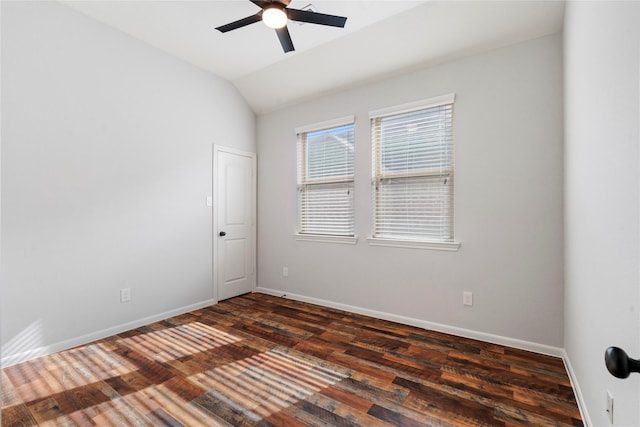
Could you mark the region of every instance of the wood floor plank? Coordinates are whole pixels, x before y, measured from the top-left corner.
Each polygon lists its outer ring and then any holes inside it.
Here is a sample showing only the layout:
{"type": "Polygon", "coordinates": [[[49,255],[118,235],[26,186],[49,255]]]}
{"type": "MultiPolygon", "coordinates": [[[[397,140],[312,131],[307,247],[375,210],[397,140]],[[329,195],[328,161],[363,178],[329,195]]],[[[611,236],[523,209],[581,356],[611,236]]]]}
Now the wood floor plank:
{"type": "Polygon", "coordinates": [[[126,426],[130,425],[184,427],[211,426],[350,426],[579,426],[583,424],[562,359],[372,318],[363,315],[261,294],[247,294],[88,344],[2,369],[2,426],[126,426]]]}
{"type": "Polygon", "coordinates": [[[286,409],[282,411],[279,411],[271,414],[265,419],[269,422],[275,426],[300,427],[304,427],[309,425],[293,417],[286,413],[286,409]]]}
{"type": "Polygon", "coordinates": [[[405,414],[406,411],[395,411],[391,409],[374,404],[368,412],[368,414],[393,425],[407,427],[422,427],[426,425],[436,427],[453,427],[454,425],[449,423],[427,415],[419,415],[412,417],[405,414]]]}
{"type": "MultiPolygon", "coordinates": [[[[346,354],[333,352],[327,359],[343,366],[356,370],[361,373],[367,374],[382,379],[389,381],[393,381],[397,374],[397,372],[390,368],[384,369],[384,367],[373,362],[365,361],[356,357],[346,354]]],[[[440,373],[438,371],[438,378],[440,373]]]]}
{"type": "Polygon", "coordinates": [[[2,422],[3,426],[21,427],[34,426],[38,425],[36,420],[31,413],[27,407],[23,404],[19,404],[6,407],[2,408],[2,422]]]}
{"type": "Polygon", "coordinates": [[[223,395],[211,391],[195,399],[194,403],[198,405],[210,413],[234,426],[255,426],[266,427],[273,426],[270,422],[251,411],[226,399],[223,395]]]}
{"type": "Polygon", "coordinates": [[[307,400],[295,402],[295,405],[298,409],[307,413],[313,417],[319,420],[326,425],[341,427],[357,427],[358,424],[352,420],[341,416],[332,410],[326,409],[307,400]]]}
{"type": "Polygon", "coordinates": [[[537,426],[571,427],[573,425],[559,420],[534,413],[521,408],[501,404],[496,405],[495,414],[496,419],[501,420],[507,423],[511,426],[520,426],[522,427],[537,426]]]}
{"type": "Polygon", "coordinates": [[[404,406],[447,423],[457,426],[490,427],[505,427],[504,423],[495,419],[493,415],[495,411],[486,409],[479,411],[475,407],[473,411],[469,411],[467,404],[458,402],[453,411],[444,409],[439,406],[433,405],[430,400],[424,400],[414,395],[410,395],[405,402],[404,406]],[[464,411],[460,411],[460,407],[465,407],[464,411]]]}
{"type": "Polygon", "coordinates": [[[405,406],[435,417],[447,422],[453,423],[457,425],[488,426],[495,425],[497,426],[505,424],[494,419],[494,409],[493,405],[486,405],[472,401],[444,392],[427,387],[415,382],[398,377],[394,383],[404,387],[410,390],[410,395],[404,403],[405,406]]]}
{"type": "Polygon", "coordinates": [[[90,414],[87,416],[92,417],[97,414],[92,413],[93,409],[100,404],[111,400],[108,396],[104,394],[100,388],[102,384],[98,383],[63,391],[52,396],[53,401],[55,404],[55,409],[59,410],[60,414],[72,414],[81,410],[84,414],[90,414]]]}
{"type": "Polygon", "coordinates": [[[336,401],[336,402],[340,402],[353,409],[355,413],[366,413],[370,408],[372,404],[370,401],[352,393],[347,392],[334,387],[333,385],[322,390],[320,393],[336,401]]]}
{"type": "Polygon", "coordinates": [[[162,408],[158,408],[158,409],[154,411],[147,414],[147,416],[152,423],[156,426],[171,427],[186,427],[181,423],[173,418],[172,416],[165,412],[162,408]]]}
{"type": "Polygon", "coordinates": [[[348,378],[334,385],[334,387],[345,392],[355,394],[370,401],[373,404],[377,404],[383,406],[392,403],[396,405],[401,405],[409,394],[408,391],[399,387],[394,390],[388,391],[369,384],[367,381],[359,381],[352,378],[348,378]]]}
{"type": "Polygon", "coordinates": [[[308,402],[335,414],[343,419],[351,425],[365,426],[370,427],[388,427],[388,423],[382,421],[374,417],[370,416],[367,412],[370,408],[371,404],[368,404],[360,410],[354,410],[353,399],[349,399],[346,404],[340,400],[331,398],[330,394],[339,397],[344,397],[338,394],[329,392],[325,392],[333,387],[329,387],[322,392],[314,395],[307,399],[308,402]]]}
{"type": "Polygon", "coordinates": [[[20,403],[20,399],[18,397],[13,384],[10,380],[6,373],[5,373],[3,369],[0,373],[0,403],[2,406],[2,408],[12,406],[20,403]]]}
{"type": "Polygon", "coordinates": [[[299,351],[321,358],[325,358],[332,354],[336,348],[330,345],[323,340],[317,337],[312,337],[295,345],[294,348],[299,351]]]}
{"type": "Polygon", "coordinates": [[[75,415],[75,420],[65,413],[65,409],[59,405],[57,399],[51,398],[41,400],[28,406],[29,410],[40,426],[49,424],[56,425],[73,426],[79,422],[83,425],[93,425],[91,418],[83,414],[72,411],[68,413],[75,415]]]}

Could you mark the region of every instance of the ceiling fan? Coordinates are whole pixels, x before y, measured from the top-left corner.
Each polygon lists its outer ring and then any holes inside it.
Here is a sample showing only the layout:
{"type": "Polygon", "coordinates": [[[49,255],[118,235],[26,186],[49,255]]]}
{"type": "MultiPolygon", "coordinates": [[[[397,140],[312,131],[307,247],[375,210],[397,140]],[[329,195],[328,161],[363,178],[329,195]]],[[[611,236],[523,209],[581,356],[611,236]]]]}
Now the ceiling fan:
{"type": "Polygon", "coordinates": [[[307,10],[287,8],[291,0],[249,0],[253,3],[263,9],[256,14],[216,28],[218,30],[223,33],[249,25],[262,20],[269,27],[275,29],[280,42],[285,53],[295,50],[288,29],[286,25],[288,20],[344,28],[347,18],[339,16],[324,14],[307,10]]]}

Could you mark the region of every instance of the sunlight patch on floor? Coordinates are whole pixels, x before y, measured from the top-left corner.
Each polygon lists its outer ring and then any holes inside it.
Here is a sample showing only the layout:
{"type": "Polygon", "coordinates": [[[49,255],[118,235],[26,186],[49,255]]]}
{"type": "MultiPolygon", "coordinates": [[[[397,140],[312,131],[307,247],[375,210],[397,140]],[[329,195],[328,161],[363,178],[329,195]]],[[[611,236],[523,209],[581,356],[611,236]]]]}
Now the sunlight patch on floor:
{"type": "Polygon", "coordinates": [[[209,395],[209,399],[224,401],[228,405],[233,405],[249,419],[254,420],[265,418],[338,382],[349,376],[346,371],[338,372],[325,368],[321,364],[287,349],[275,348],[275,349],[191,376],[190,380],[210,390],[216,390],[215,395],[209,395]]]}
{"type": "Polygon", "coordinates": [[[153,360],[164,362],[207,351],[222,346],[241,341],[241,338],[198,322],[188,324],[156,331],[123,339],[123,343],[153,360]]]}

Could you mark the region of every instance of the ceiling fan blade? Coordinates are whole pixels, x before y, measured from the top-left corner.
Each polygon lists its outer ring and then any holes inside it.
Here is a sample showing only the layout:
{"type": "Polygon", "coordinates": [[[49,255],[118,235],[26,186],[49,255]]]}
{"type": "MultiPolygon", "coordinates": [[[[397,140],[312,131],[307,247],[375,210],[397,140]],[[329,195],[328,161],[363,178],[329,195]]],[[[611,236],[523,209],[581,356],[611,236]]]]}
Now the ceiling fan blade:
{"type": "Polygon", "coordinates": [[[288,30],[287,25],[281,28],[276,30],[279,40],[285,53],[295,50],[290,34],[288,30]]]}
{"type": "Polygon", "coordinates": [[[270,1],[260,0],[249,0],[253,3],[263,9],[264,9],[264,7],[271,3],[270,1]]]}
{"type": "Polygon", "coordinates": [[[344,27],[347,19],[346,17],[325,14],[303,10],[286,8],[286,11],[289,19],[296,21],[317,24],[338,27],[344,27]]]}
{"type": "Polygon", "coordinates": [[[218,30],[223,33],[233,30],[261,21],[262,17],[262,11],[261,11],[255,15],[250,16],[216,28],[218,30]]]}

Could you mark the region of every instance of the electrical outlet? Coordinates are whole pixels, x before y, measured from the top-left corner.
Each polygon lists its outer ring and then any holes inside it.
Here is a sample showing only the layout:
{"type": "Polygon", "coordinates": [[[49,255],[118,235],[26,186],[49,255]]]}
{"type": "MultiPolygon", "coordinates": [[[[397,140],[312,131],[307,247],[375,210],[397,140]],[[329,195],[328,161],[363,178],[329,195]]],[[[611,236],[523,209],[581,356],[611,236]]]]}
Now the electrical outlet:
{"type": "Polygon", "coordinates": [[[130,288],[120,289],[120,302],[122,303],[129,302],[131,299],[131,292],[130,288]]]}
{"type": "Polygon", "coordinates": [[[465,291],[464,293],[463,291],[463,305],[468,306],[473,306],[473,294],[474,293],[465,291]]]}
{"type": "Polygon", "coordinates": [[[288,267],[283,267],[282,273],[283,277],[288,277],[289,273],[288,267]]]}
{"type": "Polygon", "coordinates": [[[613,417],[614,403],[614,399],[610,391],[608,389],[606,392],[606,412],[610,423],[613,424],[613,417]]]}

